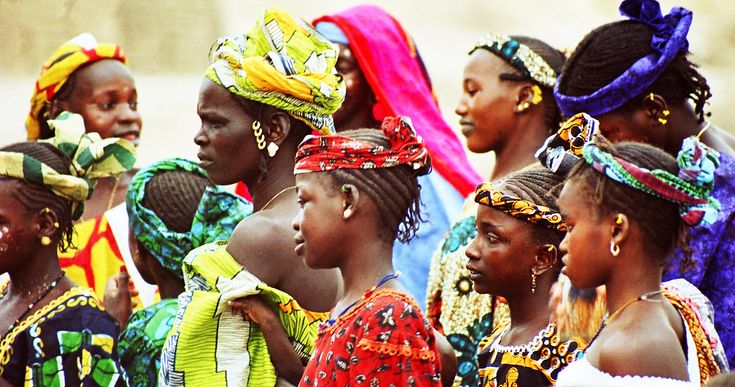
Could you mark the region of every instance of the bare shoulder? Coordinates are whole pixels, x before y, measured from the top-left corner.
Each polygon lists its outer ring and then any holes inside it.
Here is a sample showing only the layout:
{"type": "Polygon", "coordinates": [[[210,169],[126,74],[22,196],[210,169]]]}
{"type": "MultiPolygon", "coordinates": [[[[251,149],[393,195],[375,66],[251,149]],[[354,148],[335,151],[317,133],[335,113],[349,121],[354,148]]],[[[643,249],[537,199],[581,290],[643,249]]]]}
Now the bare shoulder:
{"type": "Polygon", "coordinates": [[[237,262],[265,283],[275,287],[279,280],[279,274],[283,272],[281,264],[293,255],[293,234],[279,217],[269,217],[259,213],[255,213],[241,221],[234,230],[227,244],[227,250],[237,262]]]}

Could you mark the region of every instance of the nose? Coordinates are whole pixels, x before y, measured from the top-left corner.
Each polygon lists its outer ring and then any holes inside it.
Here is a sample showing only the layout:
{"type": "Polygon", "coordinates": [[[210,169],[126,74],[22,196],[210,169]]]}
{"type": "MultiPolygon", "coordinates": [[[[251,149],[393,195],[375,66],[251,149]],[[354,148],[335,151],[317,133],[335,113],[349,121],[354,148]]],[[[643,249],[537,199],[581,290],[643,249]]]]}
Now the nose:
{"type": "Polygon", "coordinates": [[[569,233],[566,233],[563,239],[560,243],[559,248],[559,255],[560,257],[568,253],[568,237],[569,233]]]}
{"type": "Polygon", "coordinates": [[[138,130],[142,127],[142,119],[140,114],[137,110],[137,106],[136,103],[119,103],[118,106],[119,116],[118,114],[118,119],[122,122],[129,125],[133,125],[137,126],[138,130]]]}
{"type": "Polygon", "coordinates": [[[294,231],[299,232],[300,230],[300,223],[302,219],[302,212],[304,212],[300,210],[297,214],[292,220],[292,224],[291,224],[294,231]]]}
{"type": "Polygon", "coordinates": [[[477,247],[477,240],[479,236],[476,236],[467,247],[465,251],[465,255],[472,261],[481,259],[481,255],[478,248],[477,247]]]}
{"type": "Polygon", "coordinates": [[[201,147],[207,143],[207,139],[203,123],[195,135],[194,139],[193,139],[195,144],[201,147]]]}
{"type": "Polygon", "coordinates": [[[464,94],[460,97],[460,98],[457,105],[454,110],[455,114],[459,115],[460,116],[465,116],[468,112],[468,106],[466,102],[466,98],[464,94]]]}

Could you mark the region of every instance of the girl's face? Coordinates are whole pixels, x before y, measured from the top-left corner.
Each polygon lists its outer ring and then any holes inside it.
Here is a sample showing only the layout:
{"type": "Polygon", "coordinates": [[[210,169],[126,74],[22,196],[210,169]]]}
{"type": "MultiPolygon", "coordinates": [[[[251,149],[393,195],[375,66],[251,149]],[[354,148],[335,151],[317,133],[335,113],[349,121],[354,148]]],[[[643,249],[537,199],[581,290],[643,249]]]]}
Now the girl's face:
{"type": "Polygon", "coordinates": [[[509,72],[509,65],[499,57],[484,49],[477,49],[470,57],[464,69],[463,86],[463,92],[454,113],[460,116],[461,133],[466,137],[468,150],[477,153],[483,153],[500,149],[513,126],[515,115],[517,90],[522,84],[516,82],[504,81],[500,79],[500,74],[509,72]]]}
{"type": "Polygon", "coordinates": [[[41,246],[38,232],[40,228],[35,215],[26,209],[25,205],[16,198],[16,191],[24,188],[22,183],[15,179],[0,177],[0,225],[0,272],[6,272],[26,263],[36,248],[41,246]]]}
{"type": "Polygon", "coordinates": [[[611,239],[611,232],[609,227],[601,223],[584,191],[580,191],[582,180],[573,178],[565,183],[558,200],[560,210],[567,226],[567,233],[560,245],[560,251],[563,256],[562,260],[564,264],[562,273],[568,276],[574,286],[581,289],[596,287],[605,283],[609,275],[609,267],[613,258],[609,251],[609,246],[611,239]]]}
{"type": "Polygon", "coordinates": [[[137,108],[137,92],[131,72],[124,64],[116,60],[101,60],[82,68],[75,73],[75,89],[66,101],[60,102],[62,108],[81,115],[84,120],[86,132],[97,132],[102,138],[117,137],[124,138],[138,145],[142,124],[142,120],[137,108]]]}
{"type": "Polygon", "coordinates": [[[296,245],[295,253],[303,258],[307,266],[314,269],[336,268],[343,257],[340,251],[341,241],[344,206],[343,195],[335,189],[332,183],[318,173],[296,174],[296,184],[299,204],[301,209],[296,217],[292,220],[292,225],[296,233],[294,237],[296,245]]]}
{"type": "Polygon", "coordinates": [[[259,166],[260,155],[252,129],[254,118],[244,110],[228,90],[205,78],[201,86],[197,108],[197,112],[201,120],[201,126],[194,139],[195,143],[199,146],[198,157],[200,161],[199,165],[206,171],[210,179],[216,184],[222,185],[233,184],[243,180],[249,187],[255,183],[260,173],[259,166]]]}
{"type": "Polygon", "coordinates": [[[538,246],[533,241],[532,234],[533,226],[529,223],[515,218],[501,211],[485,205],[479,205],[476,220],[477,235],[466,249],[466,254],[469,259],[466,267],[470,272],[470,278],[474,284],[474,288],[478,293],[499,295],[505,297],[521,294],[531,293],[531,269],[535,262],[538,246]]]}
{"type": "Polygon", "coordinates": [[[374,99],[373,92],[360,67],[358,62],[349,45],[339,44],[340,53],[336,65],[337,72],[344,78],[346,89],[345,99],[339,110],[338,109],[333,115],[336,128],[340,130],[343,123],[347,121],[353,116],[358,114],[364,109],[372,109],[371,103],[374,99]]]}

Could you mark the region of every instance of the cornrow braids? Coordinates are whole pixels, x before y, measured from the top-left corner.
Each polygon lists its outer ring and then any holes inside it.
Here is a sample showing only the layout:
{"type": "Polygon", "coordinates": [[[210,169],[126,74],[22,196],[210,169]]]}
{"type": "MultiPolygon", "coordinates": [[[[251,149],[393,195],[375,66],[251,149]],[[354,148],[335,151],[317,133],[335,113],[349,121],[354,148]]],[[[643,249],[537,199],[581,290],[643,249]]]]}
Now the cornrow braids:
{"type": "MultiPolygon", "coordinates": [[[[661,258],[660,264],[664,264],[676,247],[681,248],[685,255],[682,270],[692,265],[691,252],[688,243],[689,234],[687,226],[680,216],[678,204],[654,196],[607,178],[581,159],[568,174],[567,181],[578,181],[582,196],[581,200],[589,200],[592,204],[593,216],[599,217],[617,213],[623,213],[642,230],[645,230],[647,243],[645,248],[648,255],[661,258]]],[[[602,150],[643,168],[664,170],[676,175],[678,171],[677,161],[661,149],[642,143],[623,142],[614,145],[598,135],[595,141],[602,150]]]]}
{"type": "MultiPolygon", "coordinates": [[[[63,252],[73,246],[72,241],[73,233],[72,202],[55,194],[48,188],[40,184],[18,180],[23,188],[16,190],[16,197],[28,211],[40,211],[47,207],[56,214],[59,225],[57,231],[58,235],[52,235],[53,239],[58,241],[59,249],[63,252]]],[[[10,152],[18,152],[34,158],[47,165],[59,173],[69,174],[71,160],[63,153],[51,144],[36,142],[20,142],[3,147],[0,150],[10,152]]]]}
{"type": "MultiPolygon", "coordinates": [[[[622,74],[638,60],[654,51],[650,48],[653,32],[652,28],[637,21],[626,20],[607,24],[594,29],[584,37],[566,63],[559,81],[559,91],[566,95],[575,96],[589,95],[608,84],[622,74]]],[[[698,66],[688,59],[688,52],[680,52],[649,87],[640,95],[631,99],[621,109],[631,110],[639,106],[642,98],[650,93],[658,94],[671,103],[680,103],[689,98],[701,123],[709,113],[704,111],[707,101],[712,95],[706,79],[697,71],[698,66]]]]}
{"type": "MultiPolygon", "coordinates": [[[[343,184],[351,184],[356,186],[361,192],[365,192],[375,204],[381,214],[384,227],[381,234],[385,240],[392,241],[396,239],[404,243],[408,242],[415,237],[421,223],[425,222],[420,210],[420,193],[421,187],[416,177],[428,173],[431,169],[429,161],[422,169],[415,171],[405,164],[389,168],[367,169],[341,169],[330,171],[323,174],[330,176],[336,190],[343,184]]],[[[341,135],[389,148],[391,143],[382,131],[374,129],[359,129],[341,132],[341,135]]]]}
{"type": "Polygon", "coordinates": [[[192,227],[193,219],[205,189],[212,185],[207,178],[190,172],[176,170],[163,172],[156,175],[147,182],[145,188],[145,194],[141,204],[156,214],[163,222],[169,230],[182,233],[189,232],[192,227]]]}

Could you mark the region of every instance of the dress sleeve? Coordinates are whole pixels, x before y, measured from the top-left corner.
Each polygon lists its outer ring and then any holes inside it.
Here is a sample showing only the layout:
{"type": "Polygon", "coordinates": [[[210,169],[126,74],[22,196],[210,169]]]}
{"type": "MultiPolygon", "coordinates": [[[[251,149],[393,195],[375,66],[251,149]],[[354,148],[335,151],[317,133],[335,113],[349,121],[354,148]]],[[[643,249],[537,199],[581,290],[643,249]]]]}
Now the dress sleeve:
{"type": "Polygon", "coordinates": [[[126,386],[125,374],[120,365],[117,354],[117,341],[119,330],[114,319],[102,310],[90,308],[80,308],[79,313],[82,329],[77,332],[57,332],[59,339],[72,343],[76,342],[76,362],[80,378],[80,386],[126,386]],[[61,339],[66,334],[67,338],[61,339]]]}

